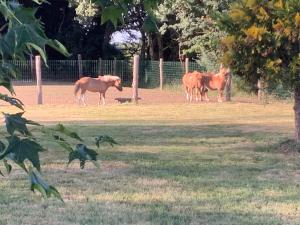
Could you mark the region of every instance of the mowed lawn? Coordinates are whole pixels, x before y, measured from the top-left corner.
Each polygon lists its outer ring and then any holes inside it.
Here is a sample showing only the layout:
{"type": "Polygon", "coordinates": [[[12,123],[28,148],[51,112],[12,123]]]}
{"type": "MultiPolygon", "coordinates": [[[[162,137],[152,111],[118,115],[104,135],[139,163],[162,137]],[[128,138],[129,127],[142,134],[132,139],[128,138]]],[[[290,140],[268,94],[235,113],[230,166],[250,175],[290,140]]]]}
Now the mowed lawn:
{"type": "Polygon", "coordinates": [[[21,170],[15,168],[9,177],[0,178],[0,224],[56,225],[63,224],[171,224],[245,225],[250,224],[264,225],[271,224],[300,224],[300,153],[287,153],[278,149],[279,143],[293,136],[294,125],[292,105],[282,103],[263,105],[233,102],[228,103],[149,105],[108,105],[104,107],[52,106],[29,106],[25,115],[29,118],[51,126],[56,122],[62,122],[79,133],[90,147],[95,149],[93,143],[95,136],[105,134],[113,136],[121,145],[113,147],[105,145],[98,149],[100,164],[99,169],[89,162],[84,170],[79,169],[79,162],[74,162],[66,169],[67,152],[50,142],[48,152],[42,154],[43,176],[61,192],[65,205],[56,199],[42,200],[39,195],[30,192],[28,178],[21,170]]]}

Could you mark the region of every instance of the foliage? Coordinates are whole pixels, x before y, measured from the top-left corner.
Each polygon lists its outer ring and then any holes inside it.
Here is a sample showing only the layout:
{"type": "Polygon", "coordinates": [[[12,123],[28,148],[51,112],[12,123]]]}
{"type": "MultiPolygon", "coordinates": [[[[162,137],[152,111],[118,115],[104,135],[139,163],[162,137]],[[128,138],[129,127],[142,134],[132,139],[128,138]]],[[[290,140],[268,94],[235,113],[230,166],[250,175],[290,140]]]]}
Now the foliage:
{"type": "MultiPolygon", "coordinates": [[[[147,32],[147,35],[154,34],[158,32],[158,28],[156,23],[156,19],[153,13],[153,9],[157,7],[159,0],[119,0],[115,1],[111,0],[98,0],[93,1],[89,0],[81,1],[75,0],[71,0],[71,5],[75,7],[77,18],[80,18],[84,27],[91,27],[101,20],[101,25],[111,26],[113,31],[109,36],[114,32],[119,32],[118,31],[130,33],[130,31],[139,31],[142,35],[141,42],[141,50],[140,52],[141,58],[144,58],[146,51],[146,45],[150,43],[149,37],[145,37],[147,32]],[[92,9],[93,13],[89,13],[92,9]]],[[[136,46],[132,45],[129,47],[133,47],[136,51],[136,46]]]]}
{"type": "Polygon", "coordinates": [[[216,25],[212,17],[216,11],[222,11],[228,9],[228,0],[219,1],[213,0],[205,1],[191,0],[192,1],[177,0],[173,1],[167,0],[160,4],[157,13],[157,14],[162,24],[160,28],[161,33],[164,34],[171,30],[175,31],[176,36],[175,37],[179,45],[179,53],[196,59],[209,70],[217,69],[219,63],[218,60],[220,54],[219,45],[219,39],[225,35],[216,25]]]}
{"type": "Polygon", "coordinates": [[[274,0],[270,1],[256,0],[242,0],[232,4],[228,13],[223,14],[219,16],[219,26],[229,34],[222,41],[222,45],[224,52],[223,62],[230,65],[234,73],[244,78],[247,83],[252,85],[256,83],[259,78],[263,78],[267,83],[282,84],[287,88],[292,89],[300,85],[300,80],[299,76],[300,68],[299,48],[300,34],[299,28],[300,26],[299,16],[300,10],[300,2],[295,0],[274,0]]]}
{"type": "Polygon", "coordinates": [[[93,25],[92,22],[94,17],[97,15],[98,11],[97,5],[90,0],[68,0],[70,1],[70,5],[75,7],[76,15],[77,15],[75,19],[86,28],[87,28],[93,25]]]}
{"type": "MultiPolygon", "coordinates": [[[[69,163],[77,158],[80,160],[80,167],[83,168],[86,160],[90,160],[97,161],[96,154],[93,150],[89,149],[81,142],[83,141],[76,132],[71,131],[61,124],[51,129],[45,127],[33,121],[27,119],[23,117],[24,111],[24,106],[21,101],[8,95],[0,94],[0,99],[18,108],[21,112],[13,114],[3,112],[6,128],[6,132],[0,142],[0,158],[8,174],[12,171],[12,165],[8,162],[11,161],[18,165],[28,174],[32,191],[38,190],[45,198],[52,195],[62,200],[58,191],[44,180],[39,172],[41,168],[39,153],[46,150],[40,143],[40,139],[36,137],[35,133],[39,132],[45,134],[46,139],[50,138],[64,148],[69,151],[69,163]],[[66,140],[65,138],[76,140],[77,144],[74,151],[71,147],[71,142],[66,140]],[[34,129],[30,129],[32,125],[34,129]]],[[[0,41],[0,56],[1,60],[0,69],[0,86],[5,87],[11,94],[15,94],[12,84],[12,78],[17,78],[18,72],[13,64],[7,60],[14,59],[23,60],[29,53],[37,53],[41,55],[45,63],[47,62],[45,50],[46,45],[58,51],[66,56],[70,55],[64,46],[56,40],[49,39],[45,34],[42,24],[35,16],[36,12],[35,8],[26,7],[14,1],[8,1],[0,0],[0,12],[5,19],[5,23],[2,28],[2,35],[0,41]]],[[[34,0],[40,5],[43,1],[34,0]]],[[[0,175],[5,175],[1,170],[0,175]]],[[[110,141],[114,141],[111,137],[110,141]]]]}

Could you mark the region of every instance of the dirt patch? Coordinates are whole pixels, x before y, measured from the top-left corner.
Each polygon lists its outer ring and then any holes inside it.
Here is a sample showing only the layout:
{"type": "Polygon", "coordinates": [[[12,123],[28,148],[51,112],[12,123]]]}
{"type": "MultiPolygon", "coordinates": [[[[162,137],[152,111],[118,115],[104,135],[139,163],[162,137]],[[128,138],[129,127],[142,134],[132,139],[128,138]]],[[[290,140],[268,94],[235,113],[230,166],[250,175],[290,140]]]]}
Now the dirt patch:
{"type": "MultiPolygon", "coordinates": [[[[73,84],[69,83],[62,83],[60,84],[44,84],[42,89],[43,95],[43,104],[56,105],[71,105],[78,104],[77,100],[74,95],[74,88],[73,84]]],[[[138,101],[142,104],[153,104],[176,103],[181,103],[185,101],[184,93],[177,92],[163,91],[156,89],[139,89],[139,94],[140,100],[138,101]]],[[[36,86],[33,84],[21,84],[19,83],[14,86],[16,94],[16,97],[20,99],[25,105],[34,105],[37,103],[37,99],[36,86]]],[[[132,98],[132,88],[125,87],[121,93],[117,89],[113,88],[108,89],[106,96],[106,104],[127,104],[132,101],[127,100],[132,98]],[[125,99],[126,101],[121,101],[125,99]]],[[[96,93],[86,92],[86,100],[88,105],[97,105],[99,100],[99,95],[96,93]]],[[[0,93],[8,93],[8,91],[0,87],[0,93]]]]}
{"type": "MultiPolygon", "coordinates": [[[[42,88],[43,96],[43,104],[56,105],[71,105],[78,104],[77,100],[74,96],[74,83],[44,83],[42,88]]],[[[185,95],[184,91],[174,91],[155,89],[139,89],[139,96],[140,98],[139,103],[144,104],[157,104],[184,103],[186,102],[185,95]]],[[[36,84],[32,83],[21,83],[19,82],[14,84],[16,95],[25,105],[36,105],[37,99],[36,84]]],[[[121,93],[117,89],[113,88],[108,89],[106,96],[106,104],[129,104],[133,94],[131,87],[125,87],[121,93]]],[[[97,93],[86,92],[86,98],[87,104],[91,106],[98,104],[99,98],[97,93]]],[[[245,98],[235,98],[234,101],[244,102],[253,102],[253,99],[245,98]]],[[[216,102],[216,96],[213,96],[211,91],[210,94],[210,98],[211,102],[216,102]]],[[[1,93],[8,93],[8,91],[1,87],[0,90],[1,93]]],[[[200,104],[208,104],[203,102],[200,104]]]]}

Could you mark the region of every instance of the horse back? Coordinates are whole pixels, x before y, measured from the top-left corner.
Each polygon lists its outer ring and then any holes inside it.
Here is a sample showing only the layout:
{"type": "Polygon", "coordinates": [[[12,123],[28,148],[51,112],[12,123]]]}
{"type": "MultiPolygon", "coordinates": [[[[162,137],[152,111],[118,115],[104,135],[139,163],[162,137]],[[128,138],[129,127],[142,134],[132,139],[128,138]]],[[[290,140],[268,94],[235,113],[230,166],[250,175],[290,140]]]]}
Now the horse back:
{"type": "Polygon", "coordinates": [[[220,75],[210,72],[206,73],[204,73],[202,80],[202,84],[206,86],[208,88],[212,90],[214,90],[218,89],[223,90],[225,86],[225,78],[222,76],[218,76],[220,75]]]}

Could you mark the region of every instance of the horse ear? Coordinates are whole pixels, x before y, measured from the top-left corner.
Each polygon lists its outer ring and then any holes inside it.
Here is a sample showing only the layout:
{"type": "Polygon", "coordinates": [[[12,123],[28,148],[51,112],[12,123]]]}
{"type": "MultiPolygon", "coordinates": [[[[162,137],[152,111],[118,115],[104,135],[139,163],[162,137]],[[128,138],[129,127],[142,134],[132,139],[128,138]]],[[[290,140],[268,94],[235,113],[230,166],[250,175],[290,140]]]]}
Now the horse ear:
{"type": "Polygon", "coordinates": [[[224,68],[223,62],[222,64],[221,62],[220,69],[220,70],[224,68]]]}

